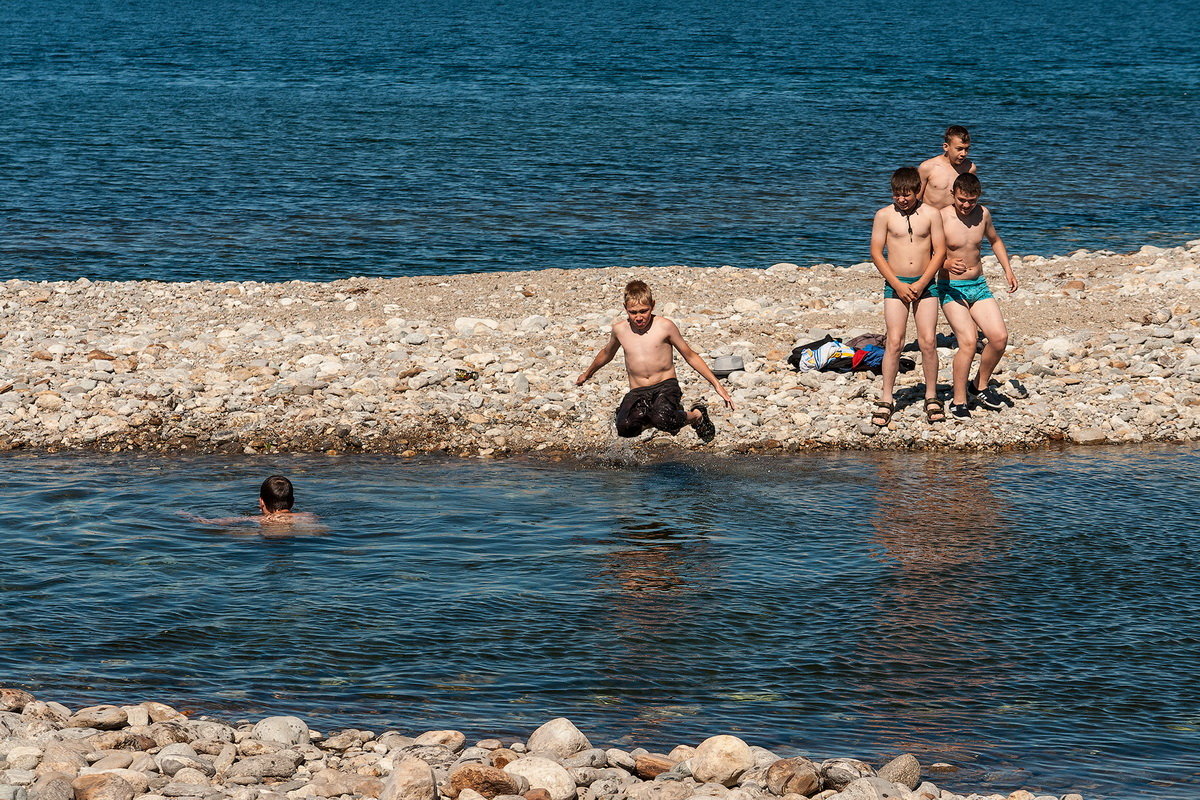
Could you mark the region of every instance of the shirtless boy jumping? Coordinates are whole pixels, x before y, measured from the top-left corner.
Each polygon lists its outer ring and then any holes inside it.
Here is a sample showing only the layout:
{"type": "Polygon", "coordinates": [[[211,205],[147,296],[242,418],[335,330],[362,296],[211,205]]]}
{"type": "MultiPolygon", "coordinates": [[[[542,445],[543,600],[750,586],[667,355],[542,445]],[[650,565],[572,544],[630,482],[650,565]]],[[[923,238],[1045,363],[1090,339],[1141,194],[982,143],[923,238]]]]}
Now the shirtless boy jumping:
{"type": "Polygon", "coordinates": [[[940,213],[919,200],[920,179],[917,168],[903,167],[894,172],[890,181],[894,203],[881,209],[875,214],[870,245],[872,261],[884,279],[885,353],[882,365],[882,394],[872,415],[872,424],[881,428],[888,425],[895,409],[893,394],[910,311],[914,314],[925,382],[924,409],[929,422],[945,421],[944,405],[937,398],[938,363],[936,347],[937,301],[931,285],[945,257],[945,244],[940,213]]]}
{"type": "Polygon", "coordinates": [[[976,166],[968,157],[971,144],[970,134],[964,126],[952,125],[945,132],[942,154],[926,160],[919,167],[921,186],[918,196],[922,201],[936,209],[948,208],[953,202],[951,191],[952,184],[959,175],[978,172],[976,166]]]}
{"type": "Polygon", "coordinates": [[[948,253],[937,286],[945,316],[957,338],[958,348],[952,363],[953,398],[950,408],[956,418],[970,417],[970,401],[995,411],[1003,402],[987,383],[1007,347],[1008,334],[1000,309],[982,273],[981,246],[983,238],[987,238],[1005,273],[1010,293],[1018,289],[1018,281],[1010,265],[1005,245],[996,231],[989,210],[978,203],[982,186],[974,174],[962,174],[954,181],[952,189],[953,205],[941,211],[948,253]],[[967,381],[977,347],[977,327],[988,340],[980,357],[978,373],[973,381],[967,381]]]}
{"type": "Polygon", "coordinates": [[[715,427],[709,418],[706,405],[698,403],[689,412],[683,410],[681,390],[676,376],[672,348],[678,351],[685,361],[712,385],[727,407],[733,409],[732,399],[705,362],[683,339],[675,323],[653,314],[654,300],[647,284],[638,279],[627,283],[624,292],[624,302],[627,318],[615,321],[608,341],[597,354],[590,366],[577,378],[576,385],[581,385],[614,358],[619,349],[624,348],[627,373],[631,389],[622,400],[616,415],[617,432],[622,437],[635,437],[651,426],[675,435],[686,425],[692,425],[703,442],[711,442],[715,436],[715,427]]]}

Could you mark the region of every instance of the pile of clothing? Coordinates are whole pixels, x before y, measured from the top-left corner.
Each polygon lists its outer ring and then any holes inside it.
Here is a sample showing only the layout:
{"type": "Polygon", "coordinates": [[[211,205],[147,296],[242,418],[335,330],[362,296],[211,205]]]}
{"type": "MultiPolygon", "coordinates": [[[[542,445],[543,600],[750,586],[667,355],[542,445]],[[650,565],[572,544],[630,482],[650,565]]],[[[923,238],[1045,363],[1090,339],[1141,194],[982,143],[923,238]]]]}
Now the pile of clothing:
{"type": "MultiPolygon", "coordinates": [[[[822,340],[796,346],[787,360],[796,371],[803,372],[811,371],[838,372],[869,371],[880,375],[884,353],[884,336],[880,334],[863,334],[844,343],[827,334],[822,340]]],[[[900,358],[900,372],[907,372],[915,367],[915,362],[908,358],[900,358]]]]}

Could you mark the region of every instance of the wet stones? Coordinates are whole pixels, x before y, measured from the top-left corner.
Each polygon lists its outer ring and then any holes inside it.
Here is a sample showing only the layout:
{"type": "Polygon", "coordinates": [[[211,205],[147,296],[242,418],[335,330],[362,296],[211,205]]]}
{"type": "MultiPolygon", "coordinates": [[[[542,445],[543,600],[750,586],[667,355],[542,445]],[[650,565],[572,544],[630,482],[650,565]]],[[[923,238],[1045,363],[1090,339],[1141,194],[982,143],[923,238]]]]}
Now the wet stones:
{"type": "MultiPolygon", "coordinates": [[[[427,731],[410,737],[394,730],[377,735],[356,729],[334,732],[327,738],[309,729],[299,717],[273,717],[235,727],[207,719],[190,720],[176,712],[143,704],[123,707],[131,726],[102,732],[67,725],[76,716],[55,704],[23,699],[25,711],[55,710],[51,720],[0,711],[0,800],[161,800],[192,797],[204,800],[303,800],[307,798],[401,800],[800,800],[961,800],[960,796],[920,781],[922,767],[914,756],[905,753],[874,771],[866,761],[839,757],[816,764],[802,755],[781,756],[732,736],[713,736],[697,745],[678,745],[665,754],[640,749],[595,748],[568,719],[555,719],[535,730],[527,741],[483,739],[468,747],[466,735],[454,730],[427,731]],[[287,746],[259,735],[301,742],[287,746]],[[157,714],[163,721],[143,724],[157,714]],[[158,739],[135,731],[154,731],[158,739]],[[186,741],[166,741],[183,734],[186,741]]],[[[99,719],[111,711],[92,707],[83,710],[99,719]]],[[[949,766],[931,765],[932,773],[949,766]]]]}

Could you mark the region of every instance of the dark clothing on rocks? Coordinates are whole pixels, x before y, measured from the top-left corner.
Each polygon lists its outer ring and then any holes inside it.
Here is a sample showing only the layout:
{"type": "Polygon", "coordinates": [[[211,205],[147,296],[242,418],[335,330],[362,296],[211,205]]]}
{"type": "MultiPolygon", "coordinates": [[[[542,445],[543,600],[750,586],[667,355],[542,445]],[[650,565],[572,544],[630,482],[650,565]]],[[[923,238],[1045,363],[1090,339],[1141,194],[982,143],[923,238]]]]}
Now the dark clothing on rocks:
{"type": "Polygon", "coordinates": [[[674,435],[687,424],[687,414],[682,407],[682,393],[677,379],[671,378],[657,384],[633,389],[625,395],[616,414],[616,426],[618,435],[622,437],[635,437],[651,426],[674,435]]]}

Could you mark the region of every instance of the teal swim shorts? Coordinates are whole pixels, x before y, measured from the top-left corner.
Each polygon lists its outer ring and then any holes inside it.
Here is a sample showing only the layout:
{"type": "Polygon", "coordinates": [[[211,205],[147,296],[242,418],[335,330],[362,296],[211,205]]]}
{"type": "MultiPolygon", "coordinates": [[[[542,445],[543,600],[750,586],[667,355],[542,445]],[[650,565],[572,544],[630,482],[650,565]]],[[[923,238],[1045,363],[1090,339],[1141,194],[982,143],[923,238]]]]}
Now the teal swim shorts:
{"type": "Polygon", "coordinates": [[[975,279],[961,280],[946,280],[937,282],[938,289],[937,294],[940,298],[942,304],[957,302],[968,306],[976,302],[993,297],[985,277],[981,275],[975,279]]]}
{"type": "MultiPolygon", "coordinates": [[[[919,299],[923,299],[927,297],[939,297],[938,292],[934,282],[931,282],[925,289],[919,299]]],[[[891,285],[885,281],[884,286],[884,299],[892,299],[896,298],[895,292],[891,285]]],[[[900,281],[907,284],[915,283],[920,277],[914,277],[896,276],[900,281]]]]}

